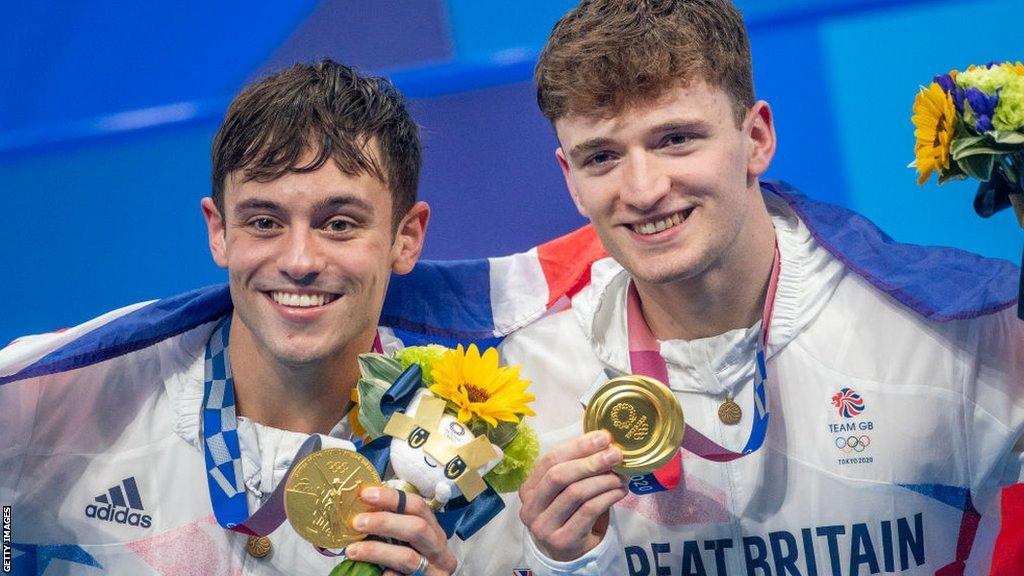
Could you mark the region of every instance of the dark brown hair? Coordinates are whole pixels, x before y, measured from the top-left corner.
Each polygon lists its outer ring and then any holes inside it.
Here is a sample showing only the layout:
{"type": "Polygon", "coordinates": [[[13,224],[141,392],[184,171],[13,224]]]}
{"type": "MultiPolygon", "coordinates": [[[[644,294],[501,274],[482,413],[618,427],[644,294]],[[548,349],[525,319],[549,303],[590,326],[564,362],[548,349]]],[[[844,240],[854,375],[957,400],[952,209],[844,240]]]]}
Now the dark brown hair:
{"type": "Polygon", "coordinates": [[[395,227],[416,201],[421,152],[417,127],[406,110],[401,96],[387,79],[363,76],[348,67],[326,59],[312,64],[300,64],[267,77],[244,88],[232,101],[212,144],[212,198],[223,215],[225,180],[232,173],[241,169],[244,181],[270,182],[289,172],[313,172],[331,159],[343,173],[354,176],[367,173],[386,184],[392,193],[392,222],[395,227]],[[303,165],[298,164],[311,151],[313,159],[303,165]]]}
{"type": "Polygon", "coordinates": [[[584,0],[557,22],[539,59],[535,71],[538,103],[543,114],[552,122],[567,115],[611,116],[628,106],[653,101],[668,89],[698,79],[725,91],[732,101],[738,125],[754,101],[750,47],[742,17],[729,0],[584,0]]]}

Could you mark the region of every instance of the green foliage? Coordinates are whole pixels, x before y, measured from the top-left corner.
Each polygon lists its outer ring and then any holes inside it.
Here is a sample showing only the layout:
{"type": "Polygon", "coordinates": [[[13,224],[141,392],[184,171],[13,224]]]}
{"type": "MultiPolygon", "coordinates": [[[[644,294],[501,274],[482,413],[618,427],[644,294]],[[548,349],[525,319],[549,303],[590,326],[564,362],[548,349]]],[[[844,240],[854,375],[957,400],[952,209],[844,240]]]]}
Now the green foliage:
{"type": "Polygon", "coordinates": [[[969,155],[957,160],[957,163],[966,174],[971,177],[981,181],[987,181],[991,178],[992,170],[997,159],[997,155],[982,153],[969,155]]]}
{"type": "Polygon", "coordinates": [[[387,420],[380,410],[380,402],[383,395],[402,372],[403,368],[398,360],[382,354],[372,353],[366,353],[359,356],[358,360],[360,367],[361,377],[357,384],[357,389],[360,397],[358,417],[360,423],[366,430],[368,435],[374,439],[382,435],[387,420]]]}
{"type": "Polygon", "coordinates": [[[346,559],[334,567],[328,576],[382,576],[382,569],[374,564],[346,559]]]}
{"type": "Polygon", "coordinates": [[[519,433],[504,448],[505,458],[483,478],[499,493],[515,492],[520,487],[532,470],[539,455],[540,449],[539,440],[533,428],[523,423],[519,427],[519,433]]]}
{"type": "Polygon", "coordinates": [[[432,370],[435,363],[441,360],[447,348],[439,345],[428,345],[424,346],[413,346],[405,348],[395,353],[395,359],[399,361],[403,371],[414,363],[419,364],[423,374],[423,380],[426,386],[434,384],[432,370]]]}

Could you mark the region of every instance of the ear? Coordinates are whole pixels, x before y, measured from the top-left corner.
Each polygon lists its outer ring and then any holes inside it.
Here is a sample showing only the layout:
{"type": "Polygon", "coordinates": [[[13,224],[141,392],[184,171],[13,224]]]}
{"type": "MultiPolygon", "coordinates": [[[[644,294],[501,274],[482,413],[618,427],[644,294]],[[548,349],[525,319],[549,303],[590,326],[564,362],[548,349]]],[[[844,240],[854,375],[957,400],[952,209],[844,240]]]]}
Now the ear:
{"type": "Polygon", "coordinates": [[[564,177],[568,191],[579,213],[584,217],[589,219],[587,212],[581,201],[575,185],[574,178],[566,157],[561,147],[555,149],[555,155],[564,177]]]}
{"type": "Polygon", "coordinates": [[[406,214],[398,227],[392,249],[392,271],[397,274],[402,275],[410,272],[418,260],[422,250],[430,214],[429,204],[419,200],[406,214]]]}
{"type": "Polygon", "coordinates": [[[222,268],[227,268],[227,262],[225,230],[223,217],[211,197],[206,197],[201,200],[201,208],[206,224],[208,232],[208,240],[211,254],[215,263],[222,268]]]}
{"type": "Polygon", "coordinates": [[[748,156],[748,176],[758,178],[767,171],[775,152],[776,146],[776,135],[773,120],[773,114],[767,102],[763,101],[757,101],[748,113],[747,121],[749,125],[747,132],[750,145],[748,156]]]}

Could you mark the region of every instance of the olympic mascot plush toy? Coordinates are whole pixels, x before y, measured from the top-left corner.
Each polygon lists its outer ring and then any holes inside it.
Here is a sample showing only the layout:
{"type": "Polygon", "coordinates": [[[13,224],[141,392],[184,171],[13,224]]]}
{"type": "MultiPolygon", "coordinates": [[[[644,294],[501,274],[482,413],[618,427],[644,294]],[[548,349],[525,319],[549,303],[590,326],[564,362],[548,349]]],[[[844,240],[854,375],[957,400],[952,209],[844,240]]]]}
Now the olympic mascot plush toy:
{"type": "Polygon", "coordinates": [[[390,486],[408,491],[410,486],[436,510],[442,509],[452,498],[463,496],[470,502],[488,488],[482,477],[501,461],[504,455],[501,449],[491,443],[485,435],[476,436],[462,423],[450,413],[445,411],[446,402],[422,387],[403,413],[393,413],[383,432],[392,438],[390,444],[391,465],[397,478],[387,481],[390,486]]]}

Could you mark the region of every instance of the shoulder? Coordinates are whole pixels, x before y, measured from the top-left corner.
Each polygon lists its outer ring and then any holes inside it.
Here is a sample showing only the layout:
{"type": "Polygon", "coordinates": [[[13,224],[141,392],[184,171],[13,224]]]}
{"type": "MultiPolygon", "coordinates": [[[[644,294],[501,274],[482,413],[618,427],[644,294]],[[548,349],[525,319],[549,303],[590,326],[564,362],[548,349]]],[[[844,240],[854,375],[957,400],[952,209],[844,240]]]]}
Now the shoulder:
{"type": "Polygon", "coordinates": [[[202,349],[211,324],[231,309],[227,289],[218,287],[142,304],[128,306],[59,333],[19,339],[0,353],[0,401],[6,408],[3,415],[5,424],[0,431],[0,448],[26,449],[30,444],[35,452],[91,453],[108,451],[122,439],[133,447],[167,435],[175,422],[167,417],[140,424],[137,433],[125,434],[145,414],[173,414],[167,394],[181,387],[174,384],[194,376],[195,368],[202,368],[202,349]]]}
{"type": "Polygon", "coordinates": [[[922,246],[897,242],[863,216],[846,208],[812,200],[782,182],[766,182],[763,188],[784,200],[807,226],[816,242],[847,268],[877,290],[924,318],[940,321],[981,317],[1012,307],[1017,299],[1019,268],[1008,261],[984,257],[955,248],[922,246]]]}
{"type": "Polygon", "coordinates": [[[883,292],[859,275],[847,274],[816,318],[806,326],[793,342],[801,353],[823,368],[846,376],[884,383],[888,386],[916,386],[922,388],[941,388],[966,399],[992,405],[1001,401],[983,397],[982,390],[1002,390],[1003,401],[1024,404],[1024,389],[1019,386],[1024,380],[1024,322],[1016,318],[1016,305],[968,317],[941,321],[922,315],[883,292]]]}
{"type": "Polygon", "coordinates": [[[19,338],[0,351],[0,386],[21,380],[85,368],[142,350],[224,316],[231,310],[230,296],[226,286],[212,286],[163,299],[140,303],[118,309],[66,330],[53,333],[19,338]]]}

